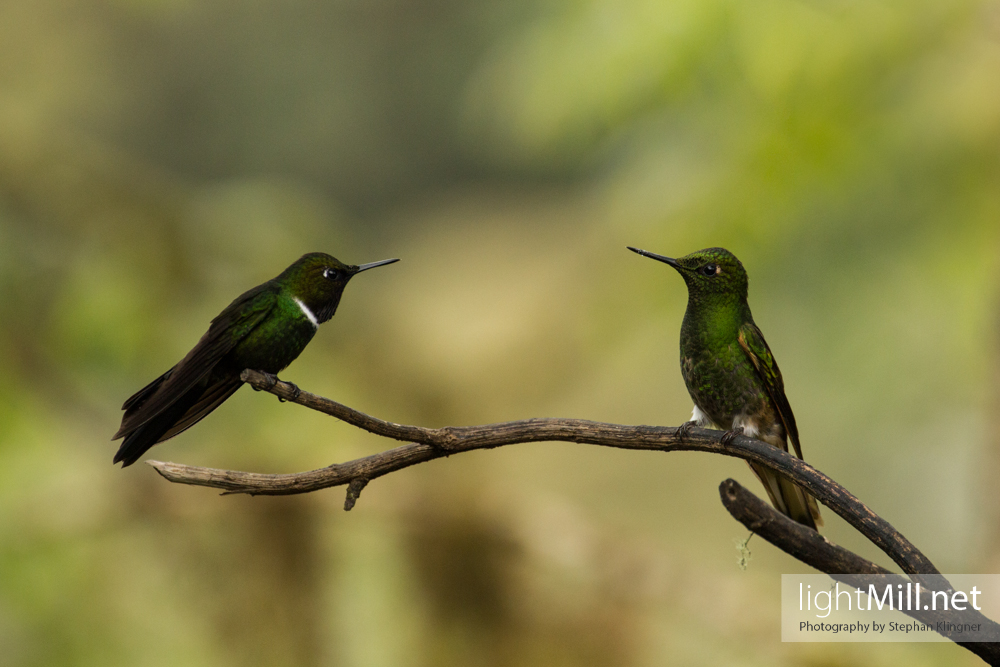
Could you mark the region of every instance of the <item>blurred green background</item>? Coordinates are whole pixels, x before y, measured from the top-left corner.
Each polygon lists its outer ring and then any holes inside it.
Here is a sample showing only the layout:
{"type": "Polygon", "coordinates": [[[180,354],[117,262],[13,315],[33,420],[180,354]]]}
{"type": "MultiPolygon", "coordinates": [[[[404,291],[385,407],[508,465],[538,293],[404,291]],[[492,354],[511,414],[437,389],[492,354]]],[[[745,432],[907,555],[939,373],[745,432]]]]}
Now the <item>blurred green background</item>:
{"type": "MultiPolygon", "coordinates": [[[[392,421],[440,427],[547,415],[678,426],[692,407],[678,370],[677,338],[687,293],[676,273],[624,250],[630,244],[673,256],[716,244],[734,250],[751,274],[751,306],[784,372],[807,459],[869,503],[948,572],[1000,572],[1000,107],[1000,3],[995,0],[651,0],[363,1],[6,0],[0,11],[0,666],[353,666],[951,665],[981,664],[959,647],[941,644],[781,644],[779,636],[779,574],[810,570],[756,539],[748,572],[739,571],[734,543],[747,535],[718,502],[717,484],[729,475],[762,492],[743,462],[709,455],[636,453],[571,444],[528,444],[434,461],[373,482],[349,515],[340,489],[291,498],[222,497],[208,489],[170,485],[141,463],[124,471],[111,467],[122,400],[182,357],[231,298],[276,274],[304,252],[322,250],[352,264],[399,256],[403,261],[352,282],[337,315],[283,376],[307,389],[392,421]]],[[[152,458],[255,471],[293,472],[373,453],[392,445],[321,415],[245,389],[198,427],[149,452],[152,458]]],[[[881,563],[884,559],[827,509],[827,536],[881,563]]]]}

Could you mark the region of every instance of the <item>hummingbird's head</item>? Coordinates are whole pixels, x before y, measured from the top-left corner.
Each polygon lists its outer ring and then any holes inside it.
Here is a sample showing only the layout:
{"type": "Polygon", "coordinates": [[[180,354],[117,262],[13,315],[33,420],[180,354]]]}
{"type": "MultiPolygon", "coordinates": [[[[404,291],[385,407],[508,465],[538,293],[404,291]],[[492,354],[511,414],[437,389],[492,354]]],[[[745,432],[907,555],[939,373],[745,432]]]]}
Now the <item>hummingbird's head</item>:
{"type": "Polygon", "coordinates": [[[275,279],[289,294],[303,303],[315,316],[319,323],[327,321],[334,315],[344,289],[351,278],[361,272],[369,269],[399,261],[398,259],[391,259],[360,265],[347,265],[328,254],[316,252],[306,254],[290,266],[275,279]]]}
{"type": "Polygon", "coordinates": [[[679,258],[671,258],[635,248],[629,247],[632,251],[668,264],[677,270],[685,280],[691,297],[695,299],[710,298],[721,296],[735,296],[746,300],[748,292],[748,276],[742,264],[731,252],[723,248],[711,248],[700,250],[679,258]]]}

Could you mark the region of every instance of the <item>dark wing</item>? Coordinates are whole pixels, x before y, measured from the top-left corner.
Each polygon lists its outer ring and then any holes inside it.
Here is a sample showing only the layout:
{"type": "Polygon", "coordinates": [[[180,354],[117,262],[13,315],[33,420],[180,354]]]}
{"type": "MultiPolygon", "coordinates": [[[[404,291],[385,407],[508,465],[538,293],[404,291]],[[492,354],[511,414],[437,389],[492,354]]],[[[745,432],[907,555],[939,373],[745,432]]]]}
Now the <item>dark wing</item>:
{"type": "Polygon", "coordinates": [[[759,328],[752,322],[747,322],[740,329],[738,339],[741,347],[747,355],[762,380],[784,426],[786,434],[791,441],[797,456],[801,459],[802,455],[797,428],[792,410],[785,395],[782,376],[775,360],[759,328]]]}
{"type": "Polygon", "coordinates": [[[122,410],[128,411],[134,406],[138,407],[157,391],[156,390],[168,379],[173,371],[173,367],[162,375],[148,384],[126,400],[122,407],[122,410]]]}
{"type": "MultiPolygon", "coordinates": [[[[199,342],[178,364],[128,399],[123,406],[125,413],[120,429],[112,439],[117,439],[135,430],[171,406],[214,369],[220,360],[228,353],[271,312],[276,302],[277,290],[269,281],[241,295],[213,320],[209,329],[199,342]]],[[[209,405],[199,401],[192,409],[199,419],[232,393],[233,389],[221,397],[210,391],[206,392],[205,399],[218,399],[209,405]]],[[[182,420],[187,428],[198,419],[191,420],[186,413],[182,420]]]]}
{"type": "Polygon", "coordinates": [[[114,459],[114,463],[123,462],[123,468],[133,464],[152,446],[174,436],[198,422],[236,391],[242,384],[239,377],[223,375],[207,388],[200,384],[193,387],[163,410],[134,429],[124,433],[125,437],[114,459]]]}
{"type": "Polygon", "coordinates": [[[208,387],[201,395],[196,403],[188,409],[176,423],[158,439],[158,443],[169,439],[188,429],[206,416],[226,400],[242,386],[242,381],[237,378],[221,380],[208,387]]]}

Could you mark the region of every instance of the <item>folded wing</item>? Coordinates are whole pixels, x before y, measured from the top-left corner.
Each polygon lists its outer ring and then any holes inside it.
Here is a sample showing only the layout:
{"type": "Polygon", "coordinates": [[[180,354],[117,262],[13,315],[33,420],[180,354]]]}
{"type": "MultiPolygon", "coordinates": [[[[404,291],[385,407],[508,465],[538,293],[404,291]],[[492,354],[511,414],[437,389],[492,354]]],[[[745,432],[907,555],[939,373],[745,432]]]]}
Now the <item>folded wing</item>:
{"type": "MultiPolygon", "coordinates": [[[[741,326],[738,341],[757,372],[765,387],[797,456],[803,458],[795,419],[785,393],[782,376],[775,360],[760,330],[752,321],[741,326]]],[[[769,469],[751,464],[754,471],[762,481],[774,505],[797,521],[814,527],[823,523],[816,500],[803,489],[769,469]]]]}

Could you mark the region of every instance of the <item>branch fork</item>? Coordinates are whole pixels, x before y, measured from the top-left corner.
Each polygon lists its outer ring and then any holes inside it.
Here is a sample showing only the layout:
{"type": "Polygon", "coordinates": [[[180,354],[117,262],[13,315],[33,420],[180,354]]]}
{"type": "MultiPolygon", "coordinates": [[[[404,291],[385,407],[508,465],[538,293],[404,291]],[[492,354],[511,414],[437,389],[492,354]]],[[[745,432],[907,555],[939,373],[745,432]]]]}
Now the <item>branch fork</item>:
{"type": "MultiPolygon", "coordinates": [[[[832,479],[790,453],[738,433],[697,428],[689,422],[677,427],[633,426],[574,419],[532,419],[484,425],[430,429],[384,421],[249,368],[240,377],[255,389],[269,392],[285,400],[327,414],[369,432],[407,443],[380,453],[310,471],[290,474],[265,474],[189,466],[177,463],[146,461],[170,482],[213,487],[230,494],[288,495],[347,485],[344,509],[351,511],[368,482],[394,471],[461,452],[529,442],[564,441],[644,451],[701,451],[740,458],[768,467],[800,485],[880,548],[914,581],[933,589],[948,585],[932,562],[896,529],[832,479]]],[[[719,488],[723,505],[738,521],[783,551],[840,581],[851,584],[851,575],[866,574],[884,575],[893,583],[904,583],[909,580],[830,542],[818,533],[787,518],[733,480],[725,480],[719,488]]],[[[997,637],[997,642],[958,643],[991,664],[1000,666],[1000,625],[972,610],[931,617],[922,611],[910,615],[919,620],[982,623],[997,637]]]]}

